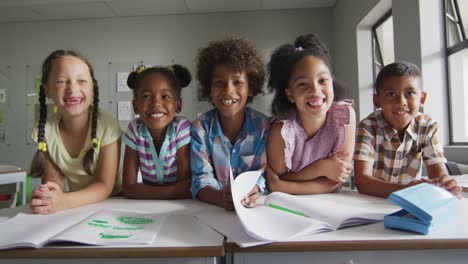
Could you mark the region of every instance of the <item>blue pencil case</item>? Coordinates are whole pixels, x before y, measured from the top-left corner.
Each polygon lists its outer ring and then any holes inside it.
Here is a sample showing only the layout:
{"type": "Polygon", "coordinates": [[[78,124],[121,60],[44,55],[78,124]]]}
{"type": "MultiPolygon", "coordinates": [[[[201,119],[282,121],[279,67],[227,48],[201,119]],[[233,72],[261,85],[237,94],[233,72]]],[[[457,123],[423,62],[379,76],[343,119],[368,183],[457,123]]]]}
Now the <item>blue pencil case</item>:
{"type": "Polygon", "coordinates": [[[459,204],[459,200],[452,194],[446,190],[432,184],[423,183],[397,191],[391,194],[387,199],[394,204],[401,207],[403,209],[384,217],[384,225],[386,228],[399,229],[410,231],[422,234],[426,234],[430,232],[431,228],[438,225],[443,221],[447,221],[455,215],[457,208],[459,204]]]}

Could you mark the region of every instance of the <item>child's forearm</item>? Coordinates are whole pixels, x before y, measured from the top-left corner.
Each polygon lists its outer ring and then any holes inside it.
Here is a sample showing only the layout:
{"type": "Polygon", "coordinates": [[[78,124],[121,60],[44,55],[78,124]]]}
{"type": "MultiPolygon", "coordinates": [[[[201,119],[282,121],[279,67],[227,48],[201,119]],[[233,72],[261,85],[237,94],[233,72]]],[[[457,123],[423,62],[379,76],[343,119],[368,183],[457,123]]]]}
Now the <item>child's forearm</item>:
{"type": "Polygon", "coordinates": [[[281,179],[289,181],[310,181],[326,175],[326,174],[322,169],[323,166],[319,165],[324,161],[322,160],[318,160],[308,165],[299,171],[295,172],[291,171],[279,176],[281,179]]]}
{"type": "Polygon", "coordinates": [[[108,198],[112,191],[113,187],[108,185],[103,182],[96,181],[92,183],[84,189],[78,191],[72,192],[64,193],[63,199],[60,203],[62,208],[60,210],[73,208],[87,205],[99,202],[108,198]]]}
{"type": "Polygon", "coordinates": [[[202,201],[215,205],[219,206],[224,207],[224,201],[223,190],[218,190],[213,187],[209,186],[207,186],[203,188],[198,192],[197,197],[200,201],[202,201]]]}
{"type": "Polygon", "coordinates": [[[191,186],[191,178],[187,178],[178,181],[171,186],[172,188],[172,198],[169,199],[191,199],[192,196],[190,188],[191,186]]]}
{"type": "Polygon", "coordinates": [[[386,198],[393,192],[403,189],[417,183],[409,184],[402,184],[386,182],[376,178],[369,175],[360,174],[356,174],[355,179],[357,188],[360,193],[379,197],[386,198]]]}
{"type": "Polygon", "coordinates": [[[336,192],[342,184],[331,180],[325,177],[321,177],[313,180],[301,181],[294,181],[284,180],[280,178],[279,179],[271,180],[267,181],[269,192],[283,192],[295,195],[315,194],[336,192]]]}
{"type": "Polygon", "coordinates": [[[289,181],[295,181],[299,182],[306,181],[310,181],[318,178],[319,177],[324,176],[322,175],[318,175],[316,172],[316,171],[313,173],[308,173],[308,170],[305,168],[300,171],[296,172],[291,171],[279,176],[280,178],[281,179],[289,181]]]}
{"type": "Polygon", "coordinates": [[[185,199],[191,197],[190,188],[190,179],[185,179],[172,184],[156,186],[139,183],[132,184],[126,185],[122,192],[125,197],[133,199],[185,199]]]}

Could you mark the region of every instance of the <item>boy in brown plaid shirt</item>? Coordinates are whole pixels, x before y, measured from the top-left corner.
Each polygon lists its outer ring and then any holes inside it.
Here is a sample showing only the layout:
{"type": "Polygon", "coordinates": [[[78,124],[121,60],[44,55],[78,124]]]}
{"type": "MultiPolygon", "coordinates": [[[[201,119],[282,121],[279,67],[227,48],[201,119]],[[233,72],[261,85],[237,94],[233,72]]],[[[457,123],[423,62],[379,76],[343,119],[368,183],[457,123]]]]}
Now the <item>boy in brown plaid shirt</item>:
{"type": "Polygon", "coordinates": [[[376,92],[373,99],[375,107],[380,108],[361,121],[359,125],[354,155],[355,176],[357,189],[362,193],[382,197],[386,197],[395,191],[424,182],[436,184],[448,190],[460,198],[461,189],[454,180],[450,179],[446,170],[442,144],[438,140],[438,124],[429,116],[419,112],[419,107],[425,103],[426,93],[422,91],[422,85],[421,72],[416,65],[406,62],[395,62],[384,67],[379,73],[376,80],[376,92]],[[428,174],[429,180],[421,180],[422,161],[424,161],[428,174]]]}

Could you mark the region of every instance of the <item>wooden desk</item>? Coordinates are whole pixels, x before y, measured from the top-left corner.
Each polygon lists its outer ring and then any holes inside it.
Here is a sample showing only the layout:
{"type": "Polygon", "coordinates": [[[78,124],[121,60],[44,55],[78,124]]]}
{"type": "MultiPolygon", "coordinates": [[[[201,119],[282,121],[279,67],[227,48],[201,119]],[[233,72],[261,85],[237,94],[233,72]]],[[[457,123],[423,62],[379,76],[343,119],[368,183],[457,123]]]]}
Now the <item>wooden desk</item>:
{"type": "Polygon", "coordinates": [[[14,166],[4,165],[0,165],[0,185],[6,184],[17,183],[21,183],[22,189],[22,195],[21,200],[22,198],[21,204],[24,205],[26,204],[26,171],[22,170],[19,168],[14,166]]]}
{"type": "Polygon", "coordinates": [[[299,241],[275,243],[247,248],[240,248],[228,239],[225,245],[226,252],[232,260],[232,263],[254,263],[258,264],[265,263],[271,264],[278,263],[349,263],[370,264],[377,263],[382,264],[389,263],[419,263],[423,264],[436,263],[467,263],[468,257],[468,229],[465,225],[468,221],[468,199],[463,198],[456,216],[447,224],[434,229],[427,235],[416,234],[384,228],[383,223],[374,224],[343,229],[333,232],[320,233],[303,238],[299,241]]]}
{"type": "MultiPolygon", "coordinates": [[[[171,213],[164,223],[153,245],[147,246],[100,247],[88,246],[56,247],[46,247],[39,249],[24,249],[0,250],[0,262],[11,263],[28,263],[32,257],[35,263],[64,263],[63,259],[67,259],[66,263],[82,263],[84,259],[92,259],[91,263],[132,263],[136,262],[149,263],[151,258],[151,263],[214,263],[218,261],[217,257],[224,256],[224,249],[223,245],[224,237],[191,216],[192,214],[203,211],[224,210],[198,201],[188,200],[157,201],[153,200],[132,200],[120,198],[111,198],[100,203],[71,210],[78,210],[85,209],[98,210],[106,208],[119,209],[131,209],[139,211],[158,212],[166,212],[171,213]]],[[[5,220],[19,212],[31,212],[27,206],[0,210],[0,221],[5,220]]]]}

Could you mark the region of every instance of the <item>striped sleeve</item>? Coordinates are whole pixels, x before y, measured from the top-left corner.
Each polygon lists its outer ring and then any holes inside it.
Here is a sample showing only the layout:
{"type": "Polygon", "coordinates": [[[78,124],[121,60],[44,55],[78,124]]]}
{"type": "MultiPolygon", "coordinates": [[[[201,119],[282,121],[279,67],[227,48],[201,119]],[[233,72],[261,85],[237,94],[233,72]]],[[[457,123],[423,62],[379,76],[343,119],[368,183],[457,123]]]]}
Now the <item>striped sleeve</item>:
{"type": "Polygon", "coordinates": [[[190,120],[189,120],[185,118],[181,118],[181,119],[178,123],[177,128],[176,147],[178,149],[190,143],[191,141],[191,133],[190,135],[191,124],[190,120]]]}
{"type": "Polygon", "coordinates": [[[129,123],[127,130],[122,136],[122,142],[126,145],[130,147],[131,149],[138,150],[136,134],[137,126],[135,119],[129,123]]]}

